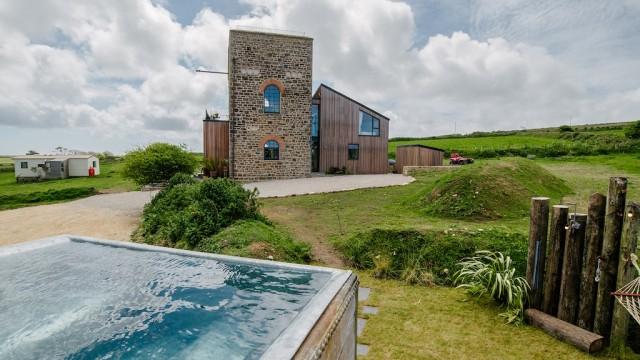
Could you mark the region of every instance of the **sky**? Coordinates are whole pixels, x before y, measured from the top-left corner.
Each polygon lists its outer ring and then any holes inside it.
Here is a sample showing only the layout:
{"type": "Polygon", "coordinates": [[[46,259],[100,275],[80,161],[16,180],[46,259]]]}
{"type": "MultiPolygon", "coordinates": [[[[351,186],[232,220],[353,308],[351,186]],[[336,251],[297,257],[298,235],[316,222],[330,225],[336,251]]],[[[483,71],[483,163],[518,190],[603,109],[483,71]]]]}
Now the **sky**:
{"type": "Polygon", "coordinates": [[[92,0],[0,0],[0,154],[11,155],[33,150],[46,153],[59,146],[74,150],[123,152],[157,141],[185,144],[196,152],[202,149],[202,120],[205,109],[227,116],[227,77],[194,72],[197,68],[226,71],[228,30],[240,26],[294,31],[314,38],[313,87],[323,82],[390,117],[390,136],[421,136],[541,127],[640,119],[640,1],[636,0],[422,0],[92,0]]]}

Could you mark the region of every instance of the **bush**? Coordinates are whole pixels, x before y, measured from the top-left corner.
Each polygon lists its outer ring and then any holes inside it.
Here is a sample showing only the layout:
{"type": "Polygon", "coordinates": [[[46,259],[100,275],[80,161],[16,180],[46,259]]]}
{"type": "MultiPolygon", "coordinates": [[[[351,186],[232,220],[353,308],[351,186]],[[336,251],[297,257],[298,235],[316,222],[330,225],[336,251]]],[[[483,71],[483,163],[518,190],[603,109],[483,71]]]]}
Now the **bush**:
{"type": "Polygon", "coordinates": [[[472,256],[477,250],[501,251],[514,259],[517,274],[524,274],[526,270],[527,240],[523,234],[509,233],[496,229],[477,231],[451,230],[441,231],[430,230],[426,231],[391,229],[372,229],[335,244],[350,263],[357,268],[373,270],[374,276],[385,278],[401,279],[407,282],[427,285],[431,283],[444,284],[452,284],[451,274],[455,271],[457,262],[466,257],[472,256]]]}
{"type": "Polygon", "coordinates": [[[223,229],[239,220],[250,219],[259,220],[263,219],[259,212],[259,206],[256,192],[245,190],[240,184],[228,179],[209,179],[196,183],[189,177],[177,174],[169,182],[169,186],[158,194],[144,209],[142,221],[136,235],[141,240],[148,243],[180,247],[190,249],[197,248],[201,241],[218,233],[223,229]]]}
{"type": "Polygon", "coordinates": [[[176,174],[181,173],[192,174],[197,167],[199,162],[192,154],[175,145],[160,143],[155,143],[143,148],[134,150],[126,154],[124,158],[123,176],[131,179],[135,182],[140,185],[163,182],[167,181],[176,174]]]}
{"type": "Polygon", "coordinates": [[[226,228],[217,234],[202,240],[195,249],[199,251],[219,253],[229,255],[301,263],[308,262],[311,258],[311,250],[308,244],[295,241],[289,234],[276,227],[261,221],[253,220],[241,220],[226,228]]]}
{"type": "Polygon", "coordinates": [[[571,126],[567,125],[563,125],[559,127],[560,132],[573,132],[574,130],[571,126]]]}
{"type": "Polygon", "coordinates": [[[529,285],[523,277],[516,275],[516,270],[510,257],[499,252],[495,253],[488,251],[478,251],[474,257],[464,259],[458,265],[459,269],[454,276],[455,282],[459,287],[464,288],[472,295],[480,297],[488,293],[498,304],[506,307],[506,311],[500,314],[509,323],[520,323],[523,318],[524,306],[528,298],[529,285]]]}
{"type": "Polygon", "coordinates": [[[640,120],[639,120],[634,123],[626,128],[625,131],[625,136],[630,139],[640,139],[640,120]]]}

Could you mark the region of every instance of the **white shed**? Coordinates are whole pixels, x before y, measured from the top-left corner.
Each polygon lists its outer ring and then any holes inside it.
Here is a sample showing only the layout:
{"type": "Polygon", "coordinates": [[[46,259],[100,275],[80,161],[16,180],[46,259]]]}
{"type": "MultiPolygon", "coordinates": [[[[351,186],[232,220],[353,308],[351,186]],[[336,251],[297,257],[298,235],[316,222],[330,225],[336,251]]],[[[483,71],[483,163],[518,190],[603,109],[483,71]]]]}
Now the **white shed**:
{"type": "Polygon", "coordinates": [[[90,169],[93,169],[95,175],[100,175],[100,170],[99,159],[92,155],[26,155],[13,157],[15,177],[18,181],[25,180],[50,179],[61,179],[69,177],[73,177],[90,176],[90,169]]]}

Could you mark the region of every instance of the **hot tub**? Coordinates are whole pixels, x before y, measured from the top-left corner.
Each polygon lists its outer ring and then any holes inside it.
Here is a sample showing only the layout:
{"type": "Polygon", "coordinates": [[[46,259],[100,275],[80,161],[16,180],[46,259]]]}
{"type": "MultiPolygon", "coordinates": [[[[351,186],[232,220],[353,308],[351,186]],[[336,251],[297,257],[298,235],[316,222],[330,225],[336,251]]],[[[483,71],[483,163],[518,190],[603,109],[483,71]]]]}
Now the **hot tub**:
{"type": "Polygon", "coordinates": [[[62,358],[75,359],[151,358],[160,359],[319,359],[355,359],[357,279],[350,271],[256,260],[129,243],[68,236],[62,236],[0,248],[0,359],[62,358]]]}

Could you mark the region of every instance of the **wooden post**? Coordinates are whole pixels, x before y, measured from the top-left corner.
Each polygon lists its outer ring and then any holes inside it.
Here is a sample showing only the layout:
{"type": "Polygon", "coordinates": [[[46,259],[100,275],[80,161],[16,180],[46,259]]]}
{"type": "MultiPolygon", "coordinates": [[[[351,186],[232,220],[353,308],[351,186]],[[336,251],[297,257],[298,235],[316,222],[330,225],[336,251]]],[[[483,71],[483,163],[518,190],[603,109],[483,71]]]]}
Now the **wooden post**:
{"type": "Polygon", "coordinates": [[[600,259],[601,261],[601,274],[597,292],[596,307],[593,331],[607,338],[610,336],[612,312],[615,299],[610,294],[616,290],[616,286],[618,265],[618,260],[620,249],[620,241],[624,216],[624,209],[626,200],[627,184],[627,179],[620,177],[612,177],[610,179],[605,216],[605,221],[603,247],[600,259]]]}
{"type": "Polygon", "coordinates": [[[557,316],[557,310],[558,306],[561,281],[561,275],[566,233],[565,227],[568,222],[568,217],[569,207],[565,205],[553,205],[552,212],[548,247],[549,249],[546,261],[542,307],[541,307],[544,312],[553,316],[557,316]]]}
{"type": "Polygon", "coordinates": [[[558,318],[572,324],[576,324],[579,306],[580,282],[586,226],[587,218],[587,214],[571,214],[569,229],[567,230],[563,262],[562,276],[558,309],[558,318]]]}
{"type": "Polygon", "coordinates": [[[543,277],[543,272],[545,267],[546,247],[549,217],[549,197],[533,197],[531,201],[530,228],[529,233],[529,241],[526,279],[531,288],[529,307],[539,309],[542,301],[543,277]]]}
{"type": "Polygon", "coordinates": [[[600,193],[595,193],[590,196],[589,202],[588,215],[586,229],[586,237],[580,287],[580,300],[577,325],[582,328],[591,331],[593,327],[597,291],[596,272],[601,251],[604,232],[604,222],[606,206],[606,197],[600,193]]]}
{"type": "Polygon", "coordinates": [[[538,327],[542,329],[549,334],[559,339],[569,343],[588,353],[593,353],[601,350],[604,345],[604,337],[585,330],[537,310],[528,308],[525,312],[525,317],[531,325],[538,327]]]}
{"type": "MultiPolygon", "coordinates": [[[[631,203],[626,209],[620,247],[619,263],[616,288],[618,289],[627,284],[639,275],[636,270],[631,261],[631,255],[636,253],[638,241],[638,237],[640,234],[640,206],[636,203],[631,203]]],[[[611,344],[622,344],[626,341],[629,331],[630,317],[627,311],[616,301],[614,305],[612,321],[611,338],[611,344]]]]}

